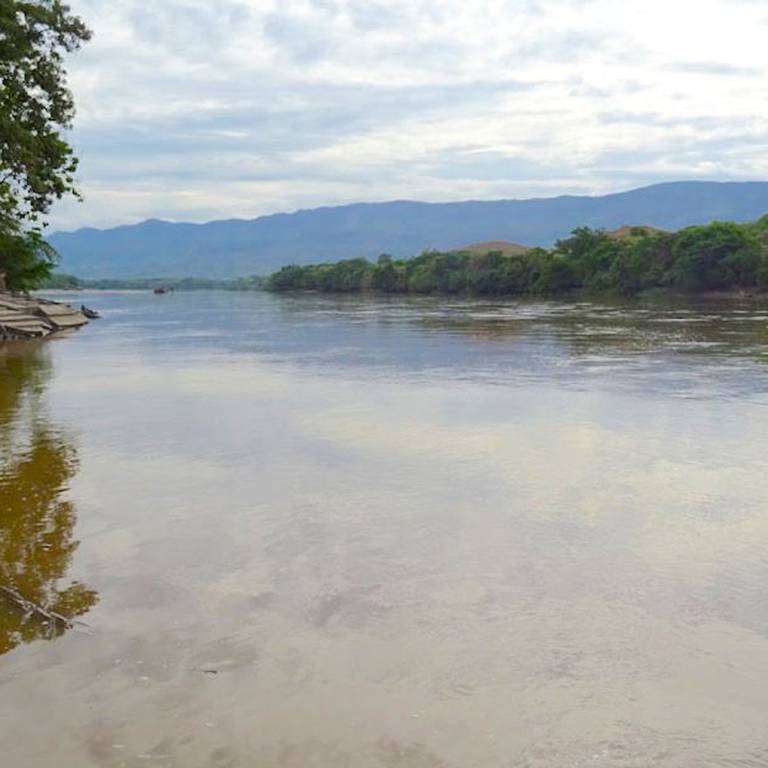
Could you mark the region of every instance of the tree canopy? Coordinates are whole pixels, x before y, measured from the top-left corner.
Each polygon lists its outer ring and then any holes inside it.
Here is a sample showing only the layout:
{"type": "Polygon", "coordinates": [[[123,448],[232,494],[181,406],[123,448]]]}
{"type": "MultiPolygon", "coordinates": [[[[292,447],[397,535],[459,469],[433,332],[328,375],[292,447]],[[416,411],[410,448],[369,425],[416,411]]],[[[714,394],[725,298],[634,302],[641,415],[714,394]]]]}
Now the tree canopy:
{"type": "Polygon", "coordinates": [[[56,255],[42,238],[43,218],[53,202],[68,194],[77,195],[74,178],[78,162],[70,145],[62,136],[62,131],[70,127],[74,116],[73,96],[67,86],[64,56],[78,49],[92,35],[82,20],[71,13],[69,6],[57,0],[41,0],[26,2],[15,0],[0,0],[0,272],[5,272],[9,287],[22,290],[31,287],[49,273],[56,255]]]}
{"type": "Polygon", "coordinates": [[[374,291],[389,293],[459,293],[479,295],[554,295],[577,291],[606,292],[630,296],[653,288],[679,292],[768,289],[768,215],[756,222],[744,224],[717,222],[704,226],[692,226],[674,233],[639,227],[618,234],[582,227],[574,230],[570,237],[558,241],[552,250],[536,248],[517,254],[427,251],[413,258],[397,260],[385,254],[374,263],[364,259],[343,260],[335,263],[285,267],[268,278],[266,287],[275,291],[310,290],[341,292],[374,291]]]}

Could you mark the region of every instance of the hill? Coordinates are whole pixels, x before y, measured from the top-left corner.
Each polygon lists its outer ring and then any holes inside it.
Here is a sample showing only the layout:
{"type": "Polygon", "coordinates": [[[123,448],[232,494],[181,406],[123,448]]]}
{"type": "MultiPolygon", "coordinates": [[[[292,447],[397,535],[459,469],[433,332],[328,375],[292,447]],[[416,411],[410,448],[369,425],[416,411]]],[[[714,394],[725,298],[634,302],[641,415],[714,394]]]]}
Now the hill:
{"type": "Polygon", "coordinates": [[[362,256],[372,258],[384,252],[397,257],[409,256],[428,248],[447,250],[459,248],[464,244],[495,239],[548,247],[580,225],[610,230],[627,225],[644,225],[673,230],[714,220],[751,221],[768,212],[768,182],[672,182],[600,197],[566,196],[544,199],[458,202],[433,204],[407,201],[327,207],[244,220],[215,221],[205,224],[174,223],[156,220],[104,230],[88,229],[55,234],[49,239],[63,257],[59,270],[86,278],[175,276],[203,276],[217,278],[270,273],[289,263],[304,264],[362,256]]]}
{"type": "Polygon", "coordinates": [[[485,254],[493,252],[500,252],[505,255],[521,254],[529,251],[531,247],[505,241],[485,241],[461,247],[458,250],[465,252],[477,254],[485,254]]]}
{"type": "Polygon", "coordinates": [[[666,231],[656,227],[639,225],[641,226],[622,226],[614,230],[606,232],[607,236],[614,239],[621,239],[652,234],[660,234],[666,231]]]}

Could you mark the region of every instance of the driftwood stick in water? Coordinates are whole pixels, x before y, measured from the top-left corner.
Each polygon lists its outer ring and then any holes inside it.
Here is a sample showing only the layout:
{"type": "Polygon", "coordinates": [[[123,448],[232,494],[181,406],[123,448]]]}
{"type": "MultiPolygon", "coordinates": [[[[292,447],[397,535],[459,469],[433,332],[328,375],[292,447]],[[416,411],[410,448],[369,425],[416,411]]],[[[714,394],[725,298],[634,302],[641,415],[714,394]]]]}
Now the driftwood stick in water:
{"type": "Polygon", "coordinates": [[[22,597],[16,590],[4,586],[0,586],[0,593],[4,594],[8,599],[28,615],[33,615],[43,619],[53,625],[57,625],[62,626],[66,629],[71,629],[74,625],[70,620],[60,614],[46,609],[22,597]]]}

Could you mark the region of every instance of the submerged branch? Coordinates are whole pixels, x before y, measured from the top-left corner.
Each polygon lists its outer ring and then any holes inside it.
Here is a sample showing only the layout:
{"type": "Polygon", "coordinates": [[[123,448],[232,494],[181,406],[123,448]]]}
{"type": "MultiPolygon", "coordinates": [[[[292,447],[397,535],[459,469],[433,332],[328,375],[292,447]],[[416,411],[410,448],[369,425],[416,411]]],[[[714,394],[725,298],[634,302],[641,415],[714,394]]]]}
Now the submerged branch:
{"type": "Polygon", "coordinates": [[[5,586],[0,586],[0,591],[8,600],[25,613],[25,618],[35,616],[49,623],[52,627],[57,626],[66,629],[73,629],[74,623],[65,617],[53,611],[49,611],[41,606],[26,599],[15,590],[5,586]]]}

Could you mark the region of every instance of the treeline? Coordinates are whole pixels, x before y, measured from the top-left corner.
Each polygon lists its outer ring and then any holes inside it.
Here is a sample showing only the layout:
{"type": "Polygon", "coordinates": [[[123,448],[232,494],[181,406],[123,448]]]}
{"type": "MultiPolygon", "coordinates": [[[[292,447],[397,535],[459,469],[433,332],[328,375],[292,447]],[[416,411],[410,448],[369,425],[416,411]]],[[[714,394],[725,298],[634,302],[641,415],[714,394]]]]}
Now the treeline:
{"type": "Polygon", "coordinates": [[[427,251],[416,257],[402,260],[383,255],[375,262],[360,258],[325,264],[285,267],[267,278],[265,288],[274,291],[373,292],[426,294],[433,293],[491,295],[551,295],[583,290],[631,295],[652,289],[663,289],[688,293],[719,291],[768,289],[768,219],[768,214],[756,222],[745,224],[718,222],[703,226],[694,226],[672,233],[642,227],[628,228],[612,233],[585,227],[574,230],[571,236],[557,242],[552,249],[534,248],[518,254],[427,251]]]}
{"type": "Polygon", "coordinates": [[[41,281],[38,287],[42,289],[71,290],[85,289],[108,290],[152,290],[158,287],[164,287],[179,291],[210,290],[222,290],[245,291],[262,289],[265,278],[257,276],[245,277],[222,280],[203,278],[156,278],[84,280],[65,273],[54,273],[41,281]]]}

